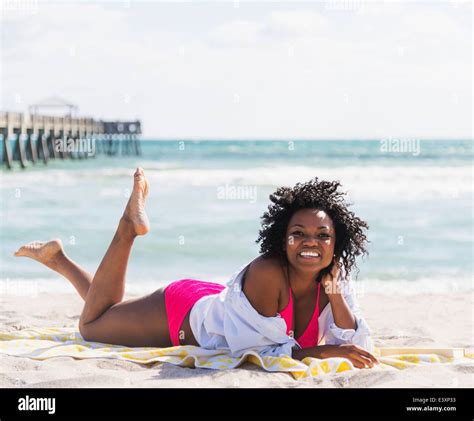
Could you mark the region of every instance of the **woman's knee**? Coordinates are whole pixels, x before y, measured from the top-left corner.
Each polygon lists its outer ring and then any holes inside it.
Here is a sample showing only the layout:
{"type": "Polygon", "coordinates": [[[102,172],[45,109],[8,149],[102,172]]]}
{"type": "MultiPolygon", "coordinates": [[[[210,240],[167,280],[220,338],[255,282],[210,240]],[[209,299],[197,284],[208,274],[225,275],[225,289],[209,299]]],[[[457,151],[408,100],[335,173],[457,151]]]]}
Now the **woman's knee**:
{"type": "Polygon", "coordinates": [[[92,333],[89,324],[85,323],[81,320],[79,322],[79,331],[84,340],[88,341],[92,341],[93,340],[91,335],[92,333]]]}
{"type": "Polygon", "coordinates": [[[101,333],[101,326],[95,321],[90,322],[86,323],[81,319],[79,322],[79,331],[84,340],[91,342],[100,342],[105,339],[101,333]]]}

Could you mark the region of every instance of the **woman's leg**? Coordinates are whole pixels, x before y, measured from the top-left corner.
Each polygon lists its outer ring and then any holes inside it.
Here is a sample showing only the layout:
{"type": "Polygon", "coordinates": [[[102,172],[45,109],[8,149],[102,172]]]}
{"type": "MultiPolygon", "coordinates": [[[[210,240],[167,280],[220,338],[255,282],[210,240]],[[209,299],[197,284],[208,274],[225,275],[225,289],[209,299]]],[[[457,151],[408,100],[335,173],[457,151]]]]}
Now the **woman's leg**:
{"type": "Polygon", "coordinates": [[[80,323],[83,327],[99,318],[102,314],[112,306],[122,301],[125,290],[125,279],[128,261],[133,243],[137,235],[145,235],[149,230],[149,223],[144,208],[144,204],[148,191],[148,183],[144,175],[143,170],[139,168],[134,175],[134,186],[129,200],[114,237],[94,277],[86,298],[84,307],[81,316],[80,323]]]}
{"type": "Polygon", "coordinates": [[[93,279],[86,298],[79,324],[80,331],[85,340],[132,346],[171,346],[164,296],[164,290],[160,289],[146,296],[122,302],[125,286],[125,277],[131,248],[136,236],[146,234],[149,230],[149,223],[144,208],[144,204],[148,191],[148,183],[141,168],[135,172],[133,190],[114,237],[93,279]]]}
{"type": "Polygon", "coordinates": [[[73,261],[65,254],[61,240],[57,239],[47,242],[33,242],[21,247],[14,255],[19,256],[29,257],[45,265],[51,269],[57,272],[69,280],[83,299],[86,298],[93,276],[79,265],[73,261]]]}
{"type": "MultiPolygon", "coordinates": [[[[80,331],[85,340],[119,345],[132,346],[168,347],[172,346],[169,333],[166,310],[164,289],[160,288],[153,293],[143,297],[122,301],[127,263],[133,241],[136,236],[145,234],[149,229],[149,224],[144,209],[144,200],[148,192],[148,186],[142,170],[137,170],[134,179],[134,188],[114,238],[91,283],[90,276],[77,265],[63,262],[63,266],[47,265],[55,270],[61,267],[61,273],[74,274],[75,283],[71,280],[78,290],[84,291],[89,288],[85,295],[85,304],[79,325],[80,331]]],[[[19,255],[27,255],[24,249],[19,255]]]]}
{"type": "MultiPolygon", "coordinates": [[[[95,322],[90,324],[88,328],[88,339],[100,342],[130,346],[146,346],[171,347],[172,345],[169,333],[164,289],[160,288],[152,294],[136,299],[128,300],[115,305],[108,310],[95,322]]],[[[20,248],[14,255],[29,257],[42,263],[69,279],[81,296],[85,299],[93,278],[93,276],[65,255],[60,239],[47,242],[32,242],[20,248]]],[[[188,320],[187,329],[183,326],[183,331],[188,332],[190,329],[188,320]]],[[[189,343],[198,345],[195,341],[189,343]]],[[[192,334],[185,336],[192,338],[192,334]]]]}

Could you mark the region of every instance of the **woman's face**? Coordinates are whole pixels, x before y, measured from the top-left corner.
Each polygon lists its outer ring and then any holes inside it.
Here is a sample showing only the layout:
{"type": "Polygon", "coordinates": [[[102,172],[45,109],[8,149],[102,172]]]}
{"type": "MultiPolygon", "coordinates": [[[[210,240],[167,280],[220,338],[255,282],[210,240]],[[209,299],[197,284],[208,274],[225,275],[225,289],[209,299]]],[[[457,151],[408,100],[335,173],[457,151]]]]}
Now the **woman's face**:
{"type": "Polygon", "coordinates": [[[321,270],[329,266],[333,258],[336,238],[334,226],[332,220],[325,211],[314,209],[302,209],[294,213],[288,224],[286,236],[286,251],[288,260],[291,266],[300,271],[309,272],[316,274],[321,270]]]}

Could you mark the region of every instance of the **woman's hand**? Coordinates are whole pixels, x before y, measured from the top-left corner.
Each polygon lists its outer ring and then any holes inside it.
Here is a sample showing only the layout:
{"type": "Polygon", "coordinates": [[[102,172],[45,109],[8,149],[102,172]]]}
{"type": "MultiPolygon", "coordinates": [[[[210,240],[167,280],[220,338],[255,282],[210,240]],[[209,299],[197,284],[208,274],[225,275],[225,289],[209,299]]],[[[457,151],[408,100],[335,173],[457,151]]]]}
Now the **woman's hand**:
{"type": "Polygon", "coordinates": [[[372,368],[376,364],[380,364],[376,357],[366,350],[361,347],[357,345],[351,344],[343,344],[341,345],[334,345],[327,349],[323,351],[324,358],[334,357],[338,357],[345,358],[349,359],[355,367],[360,368],[372,368]]]}
{"type": "Polygon", "coordinates": [[[375,364],[379,364],[377,358],[363,348],[353,344],[343,344],[341,345],[322,345],[304,349],[298,349],[293,351],[292,357],[299,360],[309,357],[321,359],[336,357],[345,358],[349,359],[356,368],[372,368],[375,364]]]}
{"type": "Polygon", "coordinates": [[[329,274],[324,275],[321,281],[323,287],[324,287],[326,294],[330,295],[331,294],[339,293],[340,291],[339,281],[338,280],[340,272],[340,266],[338,260],[335,256],[333,259],[332,268],[329,274]]]}

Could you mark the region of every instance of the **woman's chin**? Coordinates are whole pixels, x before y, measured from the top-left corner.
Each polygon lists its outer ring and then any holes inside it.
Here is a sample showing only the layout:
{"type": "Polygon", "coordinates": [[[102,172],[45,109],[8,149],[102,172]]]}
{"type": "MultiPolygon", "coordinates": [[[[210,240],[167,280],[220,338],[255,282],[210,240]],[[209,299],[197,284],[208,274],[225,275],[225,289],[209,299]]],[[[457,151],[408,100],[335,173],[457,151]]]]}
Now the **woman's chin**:
{"type": "Polygon", "coordinates": [[[312,271],[312,272],[320,270],[324,267],[320,258],[316,259],[307,259],[299,257],[297,257],[294,263],[297,268],[301,270],[308,271],[312,271]]]}

